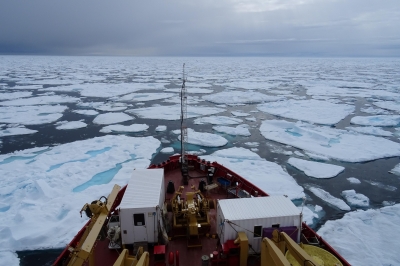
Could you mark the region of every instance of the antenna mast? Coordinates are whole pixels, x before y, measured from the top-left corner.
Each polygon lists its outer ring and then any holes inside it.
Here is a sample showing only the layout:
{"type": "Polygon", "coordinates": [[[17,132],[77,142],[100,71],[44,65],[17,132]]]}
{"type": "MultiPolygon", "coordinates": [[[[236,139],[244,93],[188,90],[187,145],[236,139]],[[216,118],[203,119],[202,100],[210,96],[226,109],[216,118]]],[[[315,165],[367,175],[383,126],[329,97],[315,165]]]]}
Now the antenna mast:
{"type": "Polygon", "coordinates": [[[182,78],[181,99],[181,170],[182,174],[183,182],[186,186],[188,183],[188,161],[186,152],[186,148],[185,146],[188,140],[187,127],[186,128],[187,112],[187,97],[186,93],[187,91],[185,85],[186,80],[185,71],[185,64],[183,64],[183,74],[182,78]]]}

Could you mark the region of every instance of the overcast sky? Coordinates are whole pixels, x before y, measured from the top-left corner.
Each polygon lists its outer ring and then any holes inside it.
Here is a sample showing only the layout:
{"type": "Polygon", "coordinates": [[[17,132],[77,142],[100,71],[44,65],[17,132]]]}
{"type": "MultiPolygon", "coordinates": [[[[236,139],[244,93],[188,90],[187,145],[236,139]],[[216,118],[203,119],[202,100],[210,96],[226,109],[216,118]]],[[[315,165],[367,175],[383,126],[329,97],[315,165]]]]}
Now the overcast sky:
{"type": "Polygon", "coordinates": [[[400,56],[400,0],[196,0],[20,0],[0,0],[0,54],[46,54],[69,55],[114,55],[175,56],[373,56],[400,56]]]}

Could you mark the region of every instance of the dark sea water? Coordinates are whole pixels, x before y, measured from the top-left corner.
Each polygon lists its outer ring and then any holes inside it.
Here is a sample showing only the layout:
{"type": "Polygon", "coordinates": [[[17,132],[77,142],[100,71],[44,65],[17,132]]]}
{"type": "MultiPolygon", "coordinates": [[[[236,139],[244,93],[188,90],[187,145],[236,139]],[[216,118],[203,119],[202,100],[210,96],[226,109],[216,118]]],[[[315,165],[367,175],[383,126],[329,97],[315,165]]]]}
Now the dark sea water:
{"type": "MultiPolygon", "coordinates": [[[[271,75],[276,78],[268,79],[272,87],[280,84],[299,97],[311,98],[306,92],[307,88],[299,80],[316,80],[335,85],[339,80],[373,83],[388,91],[395,91],[392,86],[400,77],[395,71],[400,62],[382,59],[307,59],[281,59],[258,58],[242,60],[218,58],[167,58],[142,58],[138,61],[134,59],[116,58],[88,58],[92,65],[96,65],[98,69],[89,70],[85,68],[85,58],[71,58],[71,65],[67,66],[69,75],[79,74],[82,69],[91,75],[101,76],[107,75],[106,81],[111,83],[124,82],[133,84],[138,77],[146,78],[146,82],[167,81],[165,88],[180,88],[181,62],[187,62],[189,76],[188,83],[203,82],[212,84],[211,88],[216,93],[226,89],[225,85],[217,84],[221,78],[226,83],[233,76],[238,80],[256,80],[261,77],[271,75]],[[103,63],[114,64],[108,68],[101,67],[103,63]],[[223,76],[227,73],[237,71],[237,75],[223,76]],[[238,65],[230,64],[228,60],[232,60],[238,65]],[[170,83],[169,76],[173,79],[170,83]]],[[[345,167],[345,171],[331,179],[316,179],[307,176],[302,172],[287,164],[288,157],[279,150],[294,151],[298,150],[266,139],[260,134],[259,128],[262,121],[269,119],[283,119],[263,112],[250,113],[257,118],[255,122],[244,121],[250,126],[251,137],[233,136],[216,132],[212,129],[212,125],[198,125],[193,123],[193,118],[187,120],[187,127],[199,132],[210,132],[225,137],[229,142],[225,147],[212,148],[189,145],[190,151],[204,149],[208,155],[219,149],[233,147],[244,147],[249,149],[245,142],[260,142],[257,154],[269,161],[275,162],[280,165],[303,187],[318,186],[339,199],[343,190],[354,189],[371,199],[369,208],[381,208],[384,201],[400,203],[400,178],[387,172],[400,162],[400,157],[386,158],[360,163],[351,163],[335,161],[334,164],[345,167]],[[360,184],[352,184],[345,178],[356,177],[364,182],[360,184]],[[374,185],[365,181],[378,182],[381,186],[374,185]],[[391,187],[397,188],[394,190],[387,189],[391,187]]],[[[91,123],[94,117],[74,113],[72,110],[81,109],[76,103],[67,103],[68,108],[60,120],[72,121],[81,120],[89,125],[84,128],[69,130],[56,130],[54,123],[26,126],[30,129],[39,131],[34,134],[1,137],[1,155],[34,147],[51,146],[107,135],[98,131],[104,126],[91,123]]],[[[17,59],[7,59],[15,65],[0,64],[2,72],[0,79],[1,92],[11,92],[18,85],[14,82],[20,78],[37,81],[49,71],[48,75],[53,75],[60,79],[64,73],[57,71],[51,74],[51,67],[47,66],[40,67],[35,59],[21,57],[17,59]],[[18,63],[24,70],[23,74],[18,71],[18,63]]],[[[169,131],[180,128],[180,122],[160,119],[147,119],[136,117],[134,121],[123,122],[122,125],[139,124],[148,124],[149,130],[141,132],[125,134],[133,137],[142,136],[152,136],[160,140],[167,139],[172,143],[162,143],[163,148],[173,146],[177,152],[179,145],[178,137],[169,131]],[[155,132],[157,125],[167,125],[168,130],[164,132],[155,132]]],[[[60,248],[51,250],[17,251],[21,265],[50,265],[60,253],[60,248]]],[[[309,204],[322,206],[326,214],[312,227],[316,230],[328,220],[340,219],[346,213],[328,204],[305,189],[309,204]]],[[[334,127],[340,129],[350,126],[350,117],[368,115],[359,110],[370,102],[371,97],[351,97],[356,108],[355,112],[338,123],[334,127]]],[[[244,105],[225,106],[226,111],[217,115],[232,116],[231,111],[252,112],[257,104],[248,103],[244,105]]],[[[107,98],[83,97],[77,92],[65,92],[55,91],[54,95],[67,95],[81,98],[82,102],[105,102],[107,98]]],[[[154,155],[152,162],[156,164],[166,160],[170,155],[159,153],[154,155]]],[[[167,104],[162,100],[146,101],[142,107],[167,104]]],[[[203,106],[216,107],[215,103],[204,101],[197,104],[203,106]]],[[[400,139],[395,135],[386,138],[398,143],[400,139]]],[[[37,95],[44,93],[34,89],[27,89],[37,95]]],[[[58,59],[65,63],[69,62],[69,57],[58,59]]],[[[390,127],[388,131],[395,132],[395,127],[390,127]]],[[[49,60],[58,62],[56,57],[49,60]]],[[[51,84],[42,87],[52,88],[51,84]]],[[[339,101],[346,97],[338,97],[339,101]]],[[[48,59],[39,58],[44,62],[48,59]]],[[[62,85],[54,85],[55,88],[62,85]]]]}

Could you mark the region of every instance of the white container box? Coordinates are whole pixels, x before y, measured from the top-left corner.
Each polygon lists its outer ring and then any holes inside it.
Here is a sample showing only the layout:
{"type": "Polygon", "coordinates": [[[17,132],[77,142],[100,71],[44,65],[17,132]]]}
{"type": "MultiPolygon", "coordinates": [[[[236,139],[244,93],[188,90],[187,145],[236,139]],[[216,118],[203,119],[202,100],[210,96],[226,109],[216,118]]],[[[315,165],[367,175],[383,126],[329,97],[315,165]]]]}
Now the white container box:
{"type": "MultiPolygon", "coordinates": [[[[302,221],[300,211],[292,202],[292,201],[284,196],[271,196],[267,197],[241,198],[219,200],[217,206],[217,233],[220,239],[221,245],[228,240],[232,240],[236,239],[240,231],[245,232],[252,248],[249,249],[249,253],[260,252],[260,248],[262,237],[263,228],[270,228],[278,225],[281,227],[295,226],[299,229],[302,221]],[[254,234],[254,232],[259,232],[259,234],[254,234]]],[[[297,230],[297,242],[299,241],[300,235],[300,230],[297,230]]]]}
{"type": "Polygon", "coordinates": [[[133,171],[131,179],[130,179],[122,200],[120,204],[120,214],[121,236],[122,244],[132,244],[136,242],[144,242],[153,243],[157,242],[159,227],[158,219],[161,219],[161,210],[163,206],[165,198],[164,179],[164,169],[138,169],[133,171]]]}

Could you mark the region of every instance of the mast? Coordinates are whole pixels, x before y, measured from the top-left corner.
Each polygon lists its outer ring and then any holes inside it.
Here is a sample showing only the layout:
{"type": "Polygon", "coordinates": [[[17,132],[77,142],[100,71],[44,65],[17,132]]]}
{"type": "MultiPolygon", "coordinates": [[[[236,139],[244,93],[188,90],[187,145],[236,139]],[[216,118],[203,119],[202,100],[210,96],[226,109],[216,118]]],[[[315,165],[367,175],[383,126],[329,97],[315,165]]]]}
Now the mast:
{"type": "Polygon", "coordinates": [[[187,116],[187,97],[186,93],[187,91],[185,85],[186,80],[185,71],[185,62],[183,65],[182,83],[181,92],[180,97],[181,95],[181,169],[183,181],[185,185],[188,184],[188,162],[186,150],[186,144],[188,140],[187,128],[186,124],[187,116]]]}

